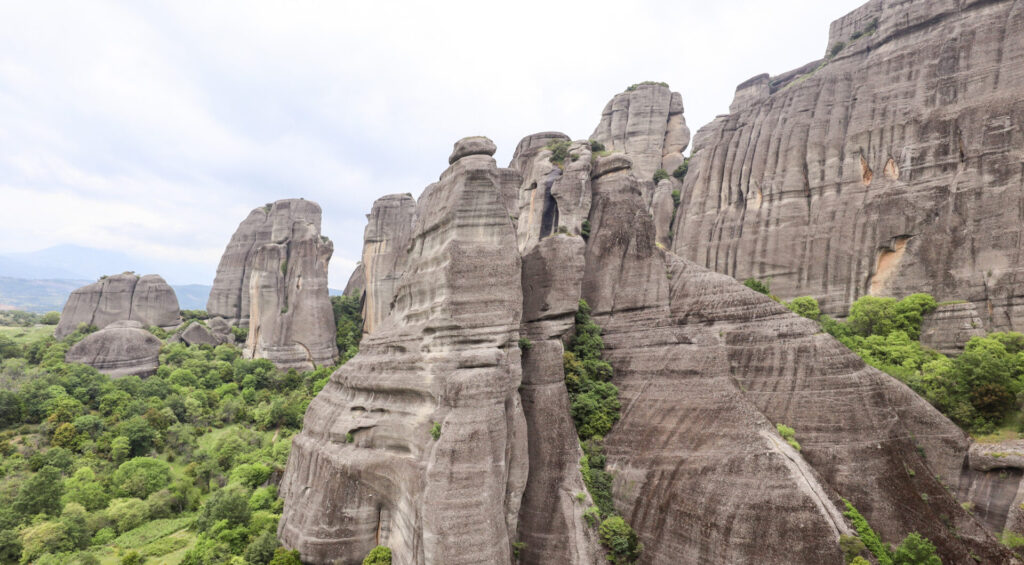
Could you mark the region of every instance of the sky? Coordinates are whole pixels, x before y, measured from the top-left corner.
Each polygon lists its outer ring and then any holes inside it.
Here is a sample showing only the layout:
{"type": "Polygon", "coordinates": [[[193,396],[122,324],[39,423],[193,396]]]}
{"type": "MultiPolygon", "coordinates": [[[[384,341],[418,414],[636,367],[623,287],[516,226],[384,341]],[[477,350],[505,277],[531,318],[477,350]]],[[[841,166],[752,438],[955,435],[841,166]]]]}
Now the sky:
{"type": "Polygon", "coordinates": [[[506,166],[519,139],[534,132],[556,130],[581,140],[590,136],[607,101],[630,84],[646,80],[665,81],[683,96],[687,123],[693,131],[727,111],[737,84],[759,73],[778,74],[824,56],[830,23],[863,3],[859,0],[759,0],[590,2],[518,0],[514,2],[265,1],[79,2],[0,0],[0,254],[33,251],[64,243],[122,252],[166,265],[163,274],[173,284],[212,283],[217,263],[233,231],[252,209],[277,199],[301,197],[318,202],[324,210],[323,232],[335,242],[329,285],[341,289],[360,257],[365,216],[376,198],[390,193],[419,193],[442,173],[456,139],[483,134],[496,141],[498,165],[506,166]]]}

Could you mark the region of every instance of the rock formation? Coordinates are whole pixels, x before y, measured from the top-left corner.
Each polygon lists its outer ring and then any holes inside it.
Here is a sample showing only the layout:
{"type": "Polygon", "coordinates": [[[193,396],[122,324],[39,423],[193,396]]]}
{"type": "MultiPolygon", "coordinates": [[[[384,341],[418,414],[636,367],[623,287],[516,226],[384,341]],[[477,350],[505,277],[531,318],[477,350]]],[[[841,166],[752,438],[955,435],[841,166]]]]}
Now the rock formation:
{"type": "Polygon", "coordinates": [[[239,226],[222,256],[207,306],[209,315],[224,318],[228,323],[250,328],[243,355],[249,358],[267,358],[281,368],[311,369],[316,365],[332,364],[337,358],[333,313],[327,289],[328,264],[333,252],[333,244],[320,233],[321,210],[318,204],[300,198],[279,201],[254,210],[239,226]]]}
{"type": "Polygon", "coordinates": [[[1024,96],[1024,6],[1015,1],[873,0],[832,24],[827,58],[776,77],[761,75],[739,86],[729,113],[698,131],[677,217],[672,248],[679,256],[740,279],[752,276],[771,280],[773,293],[787,299],[801,295],[815,296],[828,314],[844,315],[850,303],[864,294],[899,296],[928,291],[940,300],[968,300],[977,308],[987,329],[1021,329],[1024,322],[1024,166],[1024,96]]]}
{"type": "Polygon", "coordinates": [[[361,296],[366,286],[365,279],[365,270],[362,262],[360,261],[352,273],[343,291],[343,295],[348,296],[361,296]]]}
{"type": "MultiPolygon", "coordinates": [[[[517,342],[522,309],[521,262],[515,246],[515,231],[504,192],[515,192],[519,182],[506,187],[492,157],[494,146],[472,140],[456,144],[451,166],[421,196],[402,274],[396,285],[390,314],[361,342],[359,354],[339,369],[307,409],[302,433],[296,437],[280,488],[287,503],[278,530],[283,543],[300,551],[305,562],[359,563],[375,544],[389,545],[396,563],[511,563],[520,503],[527,476],[526,429],[518,390],[521,380],[520,352],[517,342]]],[[[369,284],[372,263],[364,259],[369,284]]]]}
{"type": "Polygon", "coordinates": [[[105,328],[90,334],[70,348],[66,355],[66,362],[87,364],[112,377],[135,375],[143,377],[154,374],[158,365],[158,357],[162,344],[161,340],[143,328],[143,324],[134,320],[122,320],[107,324],[105,328]]]}
{"type": "MultiPolygon", "coordinates": [[[[535,138],[562,139],[558,135],[542,134],[525,139],[507,171],[497,169],[487,150],[456,145],[452,166],[422,195],[390,312],[364,340],[359,354],[336,373],[310,407],[280,487],[287,504],[278,530],[283,543],[314,563],[357,563],[375,544],[389,545],[400,563],[509,563],[509,544],[522,541],[521,558],[530,563],[602,563],[603,555],[575,497],[584,491],[578,468],[579,448],[569,414],[561,357],[579,296],[587,299],[604,331],[605,357],[613,366],[622,404],[622,418],[605,439],[607,466],[615,474],[615,504],[645,543],[644,563],[843,563],[838,536],[853,532],[841,499],[851,500],[887,542],[895,543],[914,530],[934,541],[947,562],[963,563],[974,554],[987,563],[1010,563],[1011,557],[945,487],[971,478],[962,467],[968,451],[968,437],[903,384],[871,367],[812,323],[728,277],[704,269],[657,246],[657,227],[630,155],[587,156],[588,167],[576,169],[573,186],[589,187],[586,207],[571,199],[565,205],[574,221],[543,237],[543,216],[528,206],[540,188],[529,179],[547,179],[551,154],[535,138]],[[780,422],[796,429],[803,450],[792,449],[774,429],[780,422]],[[585,218],[591,230],[586,239],[575,235],[585,218]],[[434,422],[440,423],[437,444],[427,438],[434,422]],[[520,362],[517,337],[528,342],[520,362]],[[519,188],[518,205],[507,193],[519,188]]],[[[573,151],[589,151],[589,144],[573,143],[573,151]]]]}
{"type": "Polygon", "coordinates": [[[983,337],[987,334],[984,328],[984,323],[973,304],[964,302],[941,305],[934,311],[924,317],[921,328],[920,341],[922,345],[950,356],[958,355],[963,352],[965,346],[972,337],[983,337]]]}
{"type": "Polygon", "coordinates": [[[363,309],[364,333],[373,333],[390,312],[395,289],[404,270],[404,259],[412,234],[416,211],[416,202],[411,194],[396,194],[380,198],[373,205],[364,234],[364,245],[361,265],[362,271],[364,298],[363,309]]]}
{"type": "Polygon", "coordinates": [[[180,333],[175,336],[187,345],[207,345],[216,346],[226,342],[225,336],[215,334],[198,322],[192,322],[180,333]]]}
{"type": "Polygon", "coordinates": [[[72,292],[65,304],[55,335],[58,339],[62,339],[76,330],[80,324],[94,325],[101,329],[115,322],[126,320],[139,321],[143,326],[174,327],[181,323],[179,306],[175,292],[160,275],[137,276],[131,272],[107,277],[72,292]]]}

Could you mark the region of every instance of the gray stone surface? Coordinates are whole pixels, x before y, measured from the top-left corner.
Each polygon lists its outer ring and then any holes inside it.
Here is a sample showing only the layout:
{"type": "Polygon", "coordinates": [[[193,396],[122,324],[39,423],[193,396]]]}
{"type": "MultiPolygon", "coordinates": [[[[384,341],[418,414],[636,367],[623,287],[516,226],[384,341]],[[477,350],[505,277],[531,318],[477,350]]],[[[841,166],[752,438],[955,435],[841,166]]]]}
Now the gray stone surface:
{"type": "Polygon", "coordinates": [[[248,328],[250,309],[249,289],[255,255],[261,246],[268,243],[279,243],[287,238],[294,224],[313,224],[320,230],[322,211],[317,203],[300,199],[285,199],[252,210],[246,219],[241,222],[231,238],[219,263],[207,306],[207,312],[212,317],[224,317],[230,324],[248,328]]]}
{"type": "Polygon", "coordinates": [[[969,340],[974,337],[982,337],[988,334],[984,328],[984,322],[973,303],[956,303],[938,306],[933,312],[924,316],[921,328],[920,340],[922,345],[950,356],[955,356],[960,354],[969,340]]]}
{"type": "Polygon", "coordinates": [[[130,272],[107,277],[72,292],[64,306],[60,321],[55,331],[56,338],[61,339],[74,332],[81,323],[94,325],[101,329],[116,321],[135,320],[146,326],[172,327],[181,323],[177,298],[173,289],[159,275],[147,275],[140,277],[130,272]]]}
{"type": "Polygon", "coordinates": [[[350,276],[343,291],[343,295],[348,296],[357,296],[361,297],[366,287],[365,276],[365,271],[363,263],[360,261],[350,276]]]}
{"type": "Polygon", "coordinates": [[[361,263],[364,295],[363,307],[364,333],[373,333],[390,312],[397,284],[402,277],[416,216],[416,202],[410,193],[385,196],[374,202],[371,212],[367,216],[368,222],[364,232],[364,243],[361,263]]]}
{"type": "Polygon", "coordinates": [[[249,296],[250,303],[249,330],[243,353],[244,358],[263,358],[272,361],[277,367],[310,370],[317,366],[334,364],[338,357],[335,335],[336,330],[327,282],[329,261],[333,252],[333,243],[320,235],[320,224],[302,220],[294,220],[284,228],[275,225],[273,241],[260,246],[253,257],[250,267],[249,296]]]}
{"type": "Polygon", "coordinates": [[[226,338],[214,334],[205,327],[197,322],[192,322],[187,326],[185,330],[180,333],[181,340],[188,345],[201,345],[203,344],[215,346],[226,342],[226,338]]]}
{"type": "Polygon", "coordinates": [[[112,377],[121,377],[129,375],[144,377],[154,374],[158,365],[158,358],[162,341],[143,328],[140,322],[129,320],[110,323],[107,327],[87,336],[68,350],[65,360],[69,363],[85,363],[112,377]]]}
{"type": "Polygon", "coordinates": [[[1024,328],[1024,169],[1021,164],[1024,147],[1024,64],[1024,9],[1016,1],[874,0],[832,24],[828,46],[847,43],[837,56],[776,77],[760,76],[740,86],[731,112],[697,132],[672,249],[683,257],[736,278],[772,278],[772,292],[787,300],[804,294],[817,297],[828,314],[842,316],[853,301],[864,294],[900,296],[927,291],[940,300],[972,301],[989,330],[1024,328]],[[877,31],[852,39],[877,19],[877,31]]]}
{"type": "Polygon", "coordinates": [[[675,167],[666,168],[681,163],[681,153],[689,145],[690,133],[683,117],[683,102],[680,94],[671,92],[668,87],[659,85],[638,85],[635,90],[618,94],[610,101],[602,112],[601,121],[590,138],[603,143],[608,150],[627,153],[633,158],[637,177],[642,180],[650,180],[657,169],[665,168],[670,174],[675,167]]]}
{"type": "Polygon", "coordinates": [[[390,546],[396,563],[510,563],[527,471],[526,430],[518,389],[521,381],[520,351],[517,345],[522,308],[520,257],[516,249],[515,231],[500,184],[503,177],[490,156],[474,154],[457,159],[421,196],[410,245],[410,259],[397,286],[392,311],[374,331],[364,337],[358,355],[338,370],[307,410],[302,433],[296,437],[280,487],[286,502],[278,533],[285,545],[298,549],[307,563],[358,563],[377,544],[390,546]],[[436,421],[441,434],[435,442],[430,431],[436,421]]]}
{"type": "Polygon", "coordinates": [[[488,138],[481,136],[470,137],[464,138],[455,143],[453,151],[449,158],[449,164],[453,164],[464,157],[474,155],[493,156],[497,149],[495,144],[488,138]]]}

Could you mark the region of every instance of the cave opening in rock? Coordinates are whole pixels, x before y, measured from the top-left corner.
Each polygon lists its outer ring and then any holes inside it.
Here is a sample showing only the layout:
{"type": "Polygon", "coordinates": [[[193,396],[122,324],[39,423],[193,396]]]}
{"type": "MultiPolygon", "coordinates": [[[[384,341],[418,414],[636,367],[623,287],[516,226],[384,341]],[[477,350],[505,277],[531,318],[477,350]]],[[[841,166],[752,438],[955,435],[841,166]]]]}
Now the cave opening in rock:
{"type": "Polygon", "coordinates": [[[551,187],[553,183],[546,183],[540,233],[540,237],[542,238],[552,234],[558,225],[559,217],[558,206],[556,201],[551,192],[551,187]]]}

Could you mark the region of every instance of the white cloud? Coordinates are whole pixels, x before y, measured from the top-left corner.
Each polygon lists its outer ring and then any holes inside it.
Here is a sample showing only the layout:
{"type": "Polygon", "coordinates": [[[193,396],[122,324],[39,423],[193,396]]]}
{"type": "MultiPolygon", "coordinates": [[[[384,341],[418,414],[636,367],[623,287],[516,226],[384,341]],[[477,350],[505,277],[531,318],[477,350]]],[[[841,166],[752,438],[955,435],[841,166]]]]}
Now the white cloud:
{"type": "Polygon", "coordinates": [[[829,22],[860,4],[860,0],[806,0],[693,2],[544,2],[529,0],[514,3],[446,2],[175,2],[171,3],[43,2],[0,4],[0,232],[1,251],[25,251],[65,242],[200,263],[208,271],[211,282],[218,255],[247,211],[275,199],[302,196],[324,206],[324,231],[336,242],[330,285],[339,289],[359,257],[364,217],[374,199],[390,192],[418,193],[441,173],[454,140],[467,135],[485,134],[497,141],[499,162],[507,162],[519,138],[539,130],[561,130],[578,139],[590,135],[606,100],[632,82],[663,79],[684,95],[687,121],[694,130],[727,110],[736,84],[760,72],[778,73],[814,60],[824,52],[829,22]]]}

